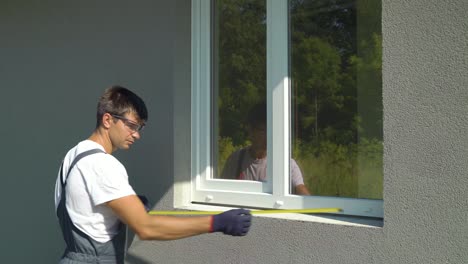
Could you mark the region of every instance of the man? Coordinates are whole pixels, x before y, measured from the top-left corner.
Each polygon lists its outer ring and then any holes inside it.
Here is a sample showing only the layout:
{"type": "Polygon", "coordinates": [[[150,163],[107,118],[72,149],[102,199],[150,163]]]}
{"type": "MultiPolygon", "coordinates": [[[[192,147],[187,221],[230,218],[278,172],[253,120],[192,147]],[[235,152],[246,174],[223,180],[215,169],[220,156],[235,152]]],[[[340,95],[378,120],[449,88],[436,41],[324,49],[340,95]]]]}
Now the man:
{"type": "MultiPolygon", "coordinates": [[[[232,153],[227,159],[220,177],[226,179],[252,180],[255,181],[266,181],[267,162],[266,157],[267,152],[266,127],[266,104],[261,103],[252,107],[248,115],[247,123],[248,135],[251,142],[250,146],[243,148],[232,153]]],[[[305,195],[311,195],[304,183],[302,174],[299,167],[294,159],[290,159],[290,172],[292,191],[294,194],[305,195]]]]}
{"type": "Polygon", "coordinates": [[[123,165],[111,154],[118,149],[128,149],[138,139],[147,119],[147,109],[142,99],[126,88],[115,86],[106,90],[98,102],[96,128],[89,138],[79,143],[66,154],[56,181],[55,194],[55,207],[66,245],[65,253],[59,263],[124,263],[125,223],[143,240],[172,240],[212,232],[222,232],[229,235],[242,236],[248,233],[252,217],[248,210],[236,209],[212,216],[182,218],[166,216],[154,216],[147,214],[144,206],[128,182],[128,176],[123,165]]]}

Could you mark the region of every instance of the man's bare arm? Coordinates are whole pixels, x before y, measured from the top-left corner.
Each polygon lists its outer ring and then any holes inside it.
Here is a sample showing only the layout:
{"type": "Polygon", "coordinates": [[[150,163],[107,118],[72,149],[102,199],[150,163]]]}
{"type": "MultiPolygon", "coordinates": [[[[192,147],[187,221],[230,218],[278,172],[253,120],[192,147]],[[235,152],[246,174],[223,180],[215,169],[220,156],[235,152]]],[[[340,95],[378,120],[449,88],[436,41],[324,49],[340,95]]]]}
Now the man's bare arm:
{"type": "Polygon", "coordinates": [[[300,184],[295,187],[295,194],[302,195],[310,195],[310,193],[307,188],[304,184],[300,184]]]}
{"type": "Polygon", "coordinates": [[[153,216],[148,214],[140,200],[136,195],[131,195],[107,202],[107,205],[115,212],[122,222],[126,224],[143,240],[173,240],[211,232],[210,231],[212,218],[211,216],[195,217],[182,217],[160,216],[153,216]]]}

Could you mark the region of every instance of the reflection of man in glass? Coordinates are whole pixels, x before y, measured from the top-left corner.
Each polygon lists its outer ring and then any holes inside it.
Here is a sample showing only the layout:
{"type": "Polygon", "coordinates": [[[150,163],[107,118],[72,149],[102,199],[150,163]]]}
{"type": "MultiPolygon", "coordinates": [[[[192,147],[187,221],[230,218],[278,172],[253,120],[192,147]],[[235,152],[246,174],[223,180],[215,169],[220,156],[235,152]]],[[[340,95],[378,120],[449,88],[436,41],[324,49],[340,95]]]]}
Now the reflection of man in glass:
{"type": "MultiPolygon", "coordinates": [[[[249,112],[248,121],[248,132],[251,145],[234,152],[229,156],[222,171],[221,178],[228,179],[250,180],[257,181],[266,181],[267,168],[266,170],[267,163],[266,154],[267,154],[266,139],[266,104],[258,104],[249,112]]],[[[302,173],[295,160],[291,159],[290,162],[290,172],[291,182],[293,189],[293,193],[301,195],[311,195],[304,184],[302,173]]]]}

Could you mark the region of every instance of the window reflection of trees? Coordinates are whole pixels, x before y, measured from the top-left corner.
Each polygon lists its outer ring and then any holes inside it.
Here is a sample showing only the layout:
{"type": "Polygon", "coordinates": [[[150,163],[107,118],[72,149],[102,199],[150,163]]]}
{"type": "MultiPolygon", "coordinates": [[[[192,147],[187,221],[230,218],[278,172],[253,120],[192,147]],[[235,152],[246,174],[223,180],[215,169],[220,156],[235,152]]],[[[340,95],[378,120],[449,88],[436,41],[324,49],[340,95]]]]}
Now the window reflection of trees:
{"type": "MultiPolygon", "coordinates": [[[[381,0],[289,0],[290,33],[292,116],[292,155],[301,167],[307,185],[314,195],[372,198],[382,199],[382,103],[381,52],[382,48],[381,25],[381,0]]],[[[226,157],[236,149],[249,144],[244,120],[249,107],[266,98],[266,0],[217,0],[215,5],[216,15],[215,29],[216,79],[218,98],[219,157],[217,162],[221,170],[226,157]]]]}

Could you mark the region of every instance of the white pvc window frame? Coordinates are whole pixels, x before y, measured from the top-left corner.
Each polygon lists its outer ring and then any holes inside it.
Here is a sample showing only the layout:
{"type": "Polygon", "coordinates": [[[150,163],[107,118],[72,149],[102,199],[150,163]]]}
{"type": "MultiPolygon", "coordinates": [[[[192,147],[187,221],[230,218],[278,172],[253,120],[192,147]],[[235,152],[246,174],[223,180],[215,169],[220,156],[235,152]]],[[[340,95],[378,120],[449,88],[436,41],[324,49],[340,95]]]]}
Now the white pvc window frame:
{"type": "Polygon", "coordinates": [[[191,81],[192,85],[191,116],[191,201],[197,203],[243,207],[290,209],[338,207],[344,209],[340,214],[383,218],[383,200],[378,200],[336,197],[310,196],[302,196],[290,194],[289,180],[290,140],[290,84],[288,56],[288,0],[267,0],[267,165],[268,182],[260,182],[217,179],[213,178],[212,149],[212,121],[211,104],[212,100],[211,81],[211,42],[211,14],[211,0],[192,0],[192,70],[191,81]]]}

